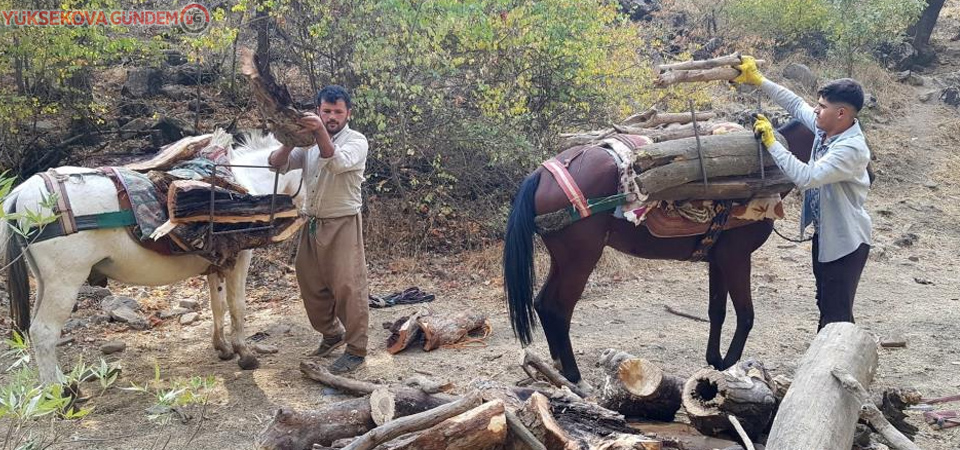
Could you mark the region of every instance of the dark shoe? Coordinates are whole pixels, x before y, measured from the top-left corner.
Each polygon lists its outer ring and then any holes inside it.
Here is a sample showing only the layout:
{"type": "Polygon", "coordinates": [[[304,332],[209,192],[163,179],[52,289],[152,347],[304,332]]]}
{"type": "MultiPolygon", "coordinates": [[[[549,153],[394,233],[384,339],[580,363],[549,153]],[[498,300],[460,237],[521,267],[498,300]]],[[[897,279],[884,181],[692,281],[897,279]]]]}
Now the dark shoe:
{"type": "Polygon", "coordinates": [[[351,372],[363,365],[366,357],[354,355],[346,352],[337,359],[337,360],[328,367],[329,371],[334,374],[341,374],[351,372]]]}
{"type": "Polygon", "coordinates": [[[310,356],[325,357],[331,354],[335,350],[345,344],[345,342],[342,335],[322,339],[320,344],[316,350],[310,354],[310,356]]]}

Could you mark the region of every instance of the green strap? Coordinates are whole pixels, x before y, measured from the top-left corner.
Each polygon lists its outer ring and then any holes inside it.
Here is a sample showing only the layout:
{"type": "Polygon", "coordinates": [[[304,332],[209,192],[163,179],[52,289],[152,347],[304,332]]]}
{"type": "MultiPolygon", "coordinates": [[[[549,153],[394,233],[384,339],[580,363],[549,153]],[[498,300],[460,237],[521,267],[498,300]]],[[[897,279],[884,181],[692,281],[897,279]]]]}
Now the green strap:
{"type": "MultiPolygon", "coordinates": [[[[79,216],[75,217],[77,231],[89,230],[107,228],[120,228],[138,224],[132,210],[123,210],[121,211],[79,216]]],[[[33,242],[38,242],[66,235],[63,230],[61,222],[59,220],[41,228],[34,228],[29,231],[29,239],[33,242]]]]}
{"type": "Polygon", "coordinates": [[[96,228],[116,228],[136,225],[137,223],[132,210],[122,210],[122,211],[103,213],[91,216],[95,223],[96,228]]]}
{"type": "MultiPolygon", "coordinates": [[[[623,203],[627,196],[626,194],[622,193],[615,195],[597,198],[592,198],[587,200],[587,205],[591,215],[612,210],[623,203]]],[[[572,206],[566,208],[572,219],[575,221],[582,219],[577,209],[572,206]]]]}

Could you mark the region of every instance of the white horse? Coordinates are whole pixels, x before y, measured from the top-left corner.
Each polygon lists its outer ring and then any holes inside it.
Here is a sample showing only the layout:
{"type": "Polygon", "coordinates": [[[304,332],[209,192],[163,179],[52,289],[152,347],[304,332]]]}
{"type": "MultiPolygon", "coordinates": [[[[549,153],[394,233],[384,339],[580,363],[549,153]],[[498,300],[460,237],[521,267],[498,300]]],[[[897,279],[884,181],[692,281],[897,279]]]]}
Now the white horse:
{"type": "MultiPolygon", "coordinates": [[[[45,383],[63,382],[63,374],[58,364],[55,347],[63,326],[70,314],[81,286],[92,273],[126,284],[154,286],[171,284],[204,273],[211,264],[207,260],[195,255],[165,256],[145,248],[135,241],[123,227],[88,230],[29,244],[24,250],[19,239],[11,239],[10,225],[4,222],[0,227],[0,246],[6,246],[6,252],[0,251],[10,265],[8,276],[11,312],[21,329],[25,329],[30,321],[27,265],[36,280],[37,292],[29,332],[41,379],[45,383]]],[[[239,354],[239,367],[250,370],[260,366],[257,358],[244,343],[245,287],[252,251],[246,249],[239,256],[234,267],[219,274],[214,271],[207,276],[214,325],[212,341],[220,359],[227,360],[239,354]],[[230,311],[231,333],[229,342],[224,339],[224,307],[230,311]]],[[[59,167],[57,173],[74,175],[64,184],[75,216],[120,211],[114,183],[91,168],[59,167]]],[[[51,214],[39,205],[49,194],[42,177],[35,175],[14,189],[3,204],[4,212],[29,211],[51,214]]],[[[273,137],[253,134],[240,147],[229,149],[228,157],[231,164],[267,166],[267,155],[281,145],[273,137]]],[[[270,170],[234,167],[233,171],[237,181],[253,194],[270,194],[274,187],[274,174],[270,170]]],[[[298,191],[301,171],[292,171],[281,178],[276,191],[291,195],[298,191]]]]}

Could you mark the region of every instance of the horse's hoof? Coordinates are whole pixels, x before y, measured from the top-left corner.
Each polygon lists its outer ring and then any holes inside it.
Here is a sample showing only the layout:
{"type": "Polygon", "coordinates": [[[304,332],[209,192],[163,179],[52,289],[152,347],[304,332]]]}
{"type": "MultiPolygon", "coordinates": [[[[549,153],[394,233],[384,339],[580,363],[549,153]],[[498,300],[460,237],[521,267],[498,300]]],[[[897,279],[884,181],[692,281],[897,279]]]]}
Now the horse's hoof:
{"type": "Polygon", "coordinates": [[[242,356],[239,360],[239,365],[242,369],[247,370],[253,370],[259,368],[259,361],[255,356],[251,355],[242,356]]]}

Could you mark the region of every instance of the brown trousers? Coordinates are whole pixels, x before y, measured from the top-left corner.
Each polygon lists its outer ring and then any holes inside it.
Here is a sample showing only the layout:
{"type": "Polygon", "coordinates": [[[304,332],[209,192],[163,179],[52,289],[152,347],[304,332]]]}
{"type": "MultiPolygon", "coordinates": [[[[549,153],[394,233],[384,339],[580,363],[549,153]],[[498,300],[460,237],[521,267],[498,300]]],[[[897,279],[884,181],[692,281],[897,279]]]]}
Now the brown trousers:
{"type": "Polygon", "coordinates": [[[307,315],[313,328],[325,337],[344,335],[348,353],[366,357],[368,338],[368,285],[360,214],[355,215],[331,219],[311,219],[302,231],[295,263],[297,278],[307,315]]]}

